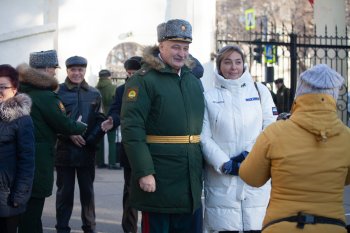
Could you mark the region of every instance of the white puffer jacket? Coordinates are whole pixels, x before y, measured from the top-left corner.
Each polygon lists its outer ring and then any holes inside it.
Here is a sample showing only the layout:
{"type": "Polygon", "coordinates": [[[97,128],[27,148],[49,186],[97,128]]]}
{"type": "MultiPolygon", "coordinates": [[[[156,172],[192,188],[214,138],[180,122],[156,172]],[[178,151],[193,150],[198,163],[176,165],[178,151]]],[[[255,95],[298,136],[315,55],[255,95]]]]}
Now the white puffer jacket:
{"type": "Polygon", "coordinates": [[[270,195],[270,182],[260,188],[254,188],[244,183],[238,176],[226,175],[221,172],[220,167],[231,158],[239,154],[244,151],[250,151],[257,137],[263,128],[275,121],[277,112],[268,88],[260,83],[257,83],[259,94],[255,86],[253,80],[247,69],[240,78],[236,80],[231,80],[225,79],[220,75],[216,73],[216,79],[215,88],[208,91],[205,94],[206,109],[201,137],[201,142],[206,163],[205,168],[204,186],[205,194],[205,206],[204,225],[207,231],[229,231],[260,230],[270,195]]]}

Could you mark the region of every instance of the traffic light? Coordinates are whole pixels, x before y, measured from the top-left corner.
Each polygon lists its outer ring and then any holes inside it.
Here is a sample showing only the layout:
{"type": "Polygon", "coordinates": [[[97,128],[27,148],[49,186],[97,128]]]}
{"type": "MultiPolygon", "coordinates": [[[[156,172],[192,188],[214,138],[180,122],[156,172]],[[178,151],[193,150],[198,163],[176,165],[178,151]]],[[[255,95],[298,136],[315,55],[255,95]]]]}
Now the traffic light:
{"type": "Polygon", "coordinates": [[[258,62],[258,63],[262,63],[262,55],[264,51],[264,49],[261,43],[261,39],[255,39],[253,43],[255,42],[256,46],[253,49],[254,53],[253,56],[254,60],[258,62]]]}

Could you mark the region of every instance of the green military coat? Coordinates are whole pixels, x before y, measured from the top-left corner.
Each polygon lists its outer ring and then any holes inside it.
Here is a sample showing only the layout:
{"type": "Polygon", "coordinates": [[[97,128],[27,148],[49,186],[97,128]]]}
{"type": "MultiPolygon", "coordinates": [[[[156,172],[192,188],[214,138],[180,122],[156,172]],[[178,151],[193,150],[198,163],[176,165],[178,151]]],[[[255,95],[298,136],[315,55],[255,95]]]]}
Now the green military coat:
{"type": "Polygon", "coordinates": [[[85,131],[86,125],[70,119],[66,116],[64,107],[57,95],[54,91],[58,88],[58,80],[52,77],[47,74],[31,68],[27,64],[23,64],[18,67],[18,69],[20,76],[20,91],[27,94],[31,97],[32,101],[31,116],[34,124],[35,142],[35,171],[32,192],[32,197],[42,198],[50,196],[52,192],[54,176],[54,149],[57,137],[55,136],[58,134],[64,134],[71,135],[80,134],[85,131]]]}
{"type": "Polygon", "coordinates": [[[144,58],[145,63],[142,69],[135,74],[126,84],[123,100],[121,117],[122,137],[126,152],[132,168],[132,177],[130,204],[137,209],[144,211],[163,213],[191,213],[199,207],[201,201],[202,183],[202,153],[199,143],[182,143],[176,144],[146,143],[146,135],[176,136],[193,135],[200,135],[203,121],[204,107],[203,95],[198,81],[187,66],[182,67],[180,76],[170,67],[162,62],[157,55],[158,48],[151,48],[145,51],[144,58]],[[152,193],[142,191],[139,186],[139,179],[150,174],[155,175],[156,185],[156,191],[152,193]]]}
{"type": "Polygon", "coordinates": [[[109,111],[110,105],[111,105],[114,99],[116,87],[116,85],[112,84],[112,83],[111,79],[105,78],[100,78],[98,82],[96,87],[100,92],[102,96],[102,101],[103,111],[106,115],[109,111]]]}

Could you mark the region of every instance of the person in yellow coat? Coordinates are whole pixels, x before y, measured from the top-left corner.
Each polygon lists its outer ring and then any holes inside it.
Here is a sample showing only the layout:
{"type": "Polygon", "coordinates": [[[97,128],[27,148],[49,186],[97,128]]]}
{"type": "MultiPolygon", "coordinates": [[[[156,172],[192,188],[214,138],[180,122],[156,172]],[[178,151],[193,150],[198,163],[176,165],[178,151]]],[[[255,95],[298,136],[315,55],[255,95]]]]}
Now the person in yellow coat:
{"type": "Polygon", "coordinates": [[[301,74],[297,84],[296,97],[293,104],[290,118],[273,123],[260,134],[253,148],[241,166],[239,172],[240,177],[248,184],[257,187],[261,186],[271,178],[272,187],[270,201],[263,223],[263,233],[287,232],[328,233],[345,233],[345,215],[343,205],[343,199],[344,185],[350,184],[350,129],[345,126],[337,116],[336,102],[340,88],[344,81],[343,77],[326,65],[322,64],[315,66],[301,74]]]}

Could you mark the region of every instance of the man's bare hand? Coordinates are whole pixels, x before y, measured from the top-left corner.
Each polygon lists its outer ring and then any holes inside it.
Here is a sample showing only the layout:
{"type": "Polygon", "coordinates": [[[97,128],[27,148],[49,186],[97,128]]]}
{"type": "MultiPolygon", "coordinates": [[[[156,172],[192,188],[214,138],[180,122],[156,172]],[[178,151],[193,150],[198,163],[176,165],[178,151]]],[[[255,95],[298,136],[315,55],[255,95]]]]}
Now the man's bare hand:
{"type": "Polygon", "coordinates": [[[156,186],[155,179],[153,175],[149,175],[144,177],[143,177],[139,179],[139,184],[141,189],[146,192],[155,192],[156,190],[156,186]]]}
{"type": "Polygon", "coordinates": [[[105,132],[106,132],[113,128],[113,120],[111,116],[110,116],[106,119],[108,120],[103,121],[101,124],[101,129],[105,132]]]}
{"type": "Polygon", "coordinates": [[[80,147],[84,146],[86,143],[84,139],[81,135],[71,135],[70,138],[72,142],[76,145],[80,147]]]}

